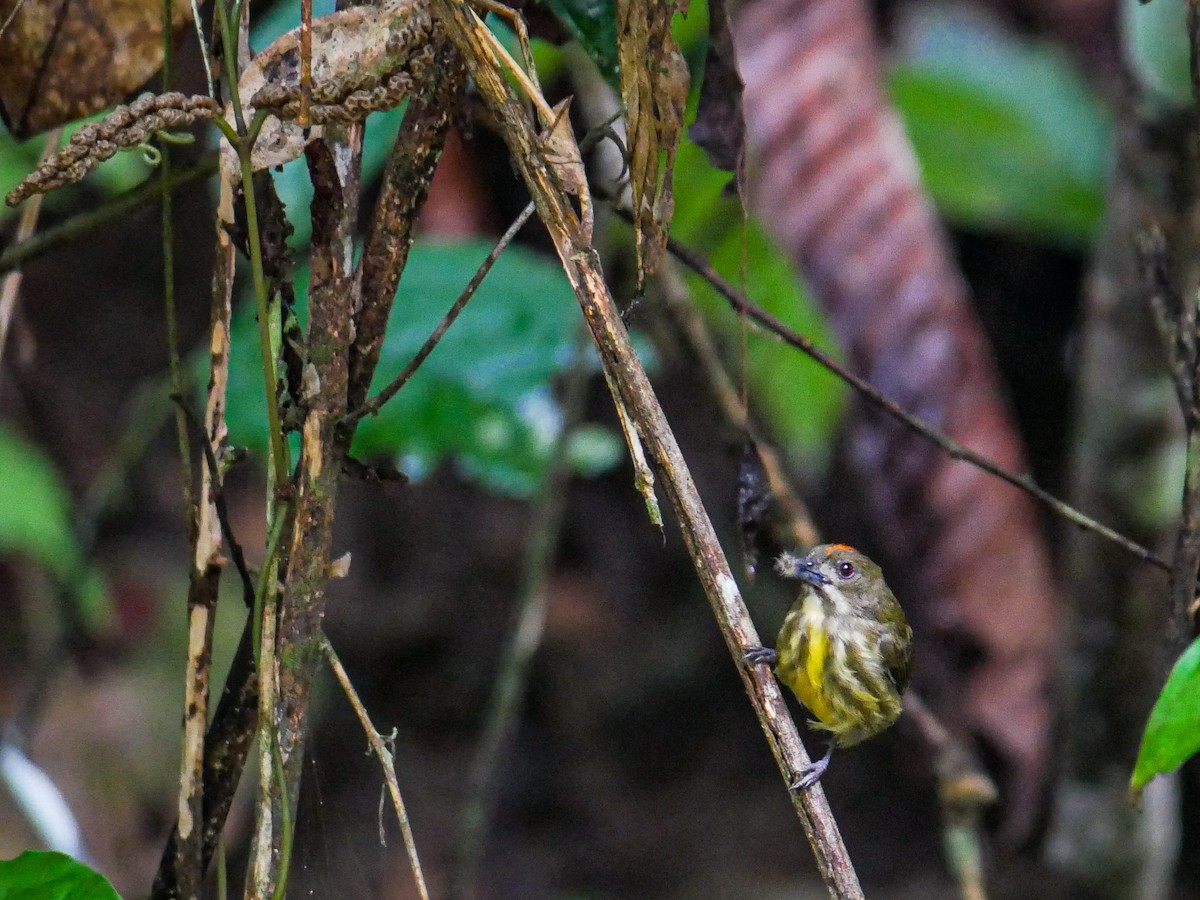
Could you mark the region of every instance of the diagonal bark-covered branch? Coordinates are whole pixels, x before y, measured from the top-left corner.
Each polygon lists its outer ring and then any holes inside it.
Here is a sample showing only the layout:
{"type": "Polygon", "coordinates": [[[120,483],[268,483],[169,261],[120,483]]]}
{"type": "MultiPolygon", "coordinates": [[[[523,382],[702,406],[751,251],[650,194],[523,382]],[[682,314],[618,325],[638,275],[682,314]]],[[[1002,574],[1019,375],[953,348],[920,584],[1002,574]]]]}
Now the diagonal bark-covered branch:
{"type": "Polygon", "coordinates": [[[314,190],[309,314],[308,357],[303,383],[309,392],[299,400],[306,411],[302,427],[301,455],[295,481],[295,513],[276,637],[278,682],[274,724],[283,771],[270,781],[270,828],[260,828],[254,863],[258,878],[247,878],[269,894],[286,875],[288,812],[297,808],[312,683],[323,657],[321,646],[326,584],[338,482],[345,450],[336,435],[346,404],[353,304],[356,296],[352,264],[352,231],[356,215],[362,126],[355,126],[345,138],[352,153],[338,155],[327,141],[315,141],[305,149],[314,190]],[[262,843],[270,835],[270,853],[262,843]]]}
{"type": "MultiPolygon", "coordinates": [[[[470,74],[501,125],[504,136],[551,237],[582,308],[605,369],[635,423],[640,437],[663,472],[663,485],[675,511],[697,573],[784,778],[790,784],[809,761],[774,678],[767,672],[744,666],[745,647],[760,643],[737,585],[672,432],[632,345],[605,283],[595,250],[582,241],[581,222],[562,192],[533,126],[512,93],[509,84],[479,31],[484,28],[467,6],[454,0],[432,0],[434,12],[466,60],[470,74]]],[[[790,794],[813,849],[821,876],[835,897],[862,897],[862,891],[820,787],[790,794]]]]}

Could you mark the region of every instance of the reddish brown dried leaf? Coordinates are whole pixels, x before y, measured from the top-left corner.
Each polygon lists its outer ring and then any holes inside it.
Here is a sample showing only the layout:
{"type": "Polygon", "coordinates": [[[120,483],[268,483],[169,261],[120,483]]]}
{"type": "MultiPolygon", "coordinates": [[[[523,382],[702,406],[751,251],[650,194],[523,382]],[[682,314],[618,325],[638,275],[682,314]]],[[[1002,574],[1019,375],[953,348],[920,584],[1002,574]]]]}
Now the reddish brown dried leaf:
{"type": "Polygon", "coordinates": [[[672,176],[690,81],[687,65],[669,29],[675,11],[686,12],[686,0],[678,5],[660,0],[617,0],[617,34],[622,96],[627,115],[629,164],[634,216],[639,288],[660,263],[665,252],[667,233],[673,212],[672,176]],[[660,167],[660,150],[664,159],[660,167]]]}
{"type": "Polygon", "coordinates": [[[735,174],[732,186],[741,197],[744,178],[745,128],[742,106],[743,82],[737,68],[736,53],[723,0],[709,0],[710,24],[709,43],[695,122],[689,128],[689,137],[705,151],[712,165],[735,174]]]}
{"type": "MultiPolygon", "coordinates": [[[[17,12],[0,38],[0,116],[14,136],[23,138],[91,114],[117,102],[148,80],[162,64],[162,0],[0,0],[0,24],[17,12]]],[[[173,27],[177,33],[192,20],[188,0],[173,0],[173,27]]]]}
{"type": "MultiPolygon", "coordinates": [[[[744,79],[748,141],[762,158],[752,201],[762,219],[795,258],[826,308],[854,367],[907,408],[938,425],[962,443],[1015,471],[1026,470],[1022,449],[1000,387],[996,367],[920,180],[912,150],[881,88],[875,42],[864,0],[761,0],[747,9],[734,30],[744,79]]],[[[860,412],[849,425],[846,448],[870,518],[893,556],[907,563],[911,594],[905,595],[919,633],[919,685],[941,709],[986,737],[1007,764],[1010,824],[1027,825],[1046,772],[1051,728],[1047,702],[1054,666],[1059,599],[1031,499],[1015,489],[944,455],[880,414],[860,412]],[[952,644],[978,650],[979,661],[965,662],[948,649],[952,644]]]]}

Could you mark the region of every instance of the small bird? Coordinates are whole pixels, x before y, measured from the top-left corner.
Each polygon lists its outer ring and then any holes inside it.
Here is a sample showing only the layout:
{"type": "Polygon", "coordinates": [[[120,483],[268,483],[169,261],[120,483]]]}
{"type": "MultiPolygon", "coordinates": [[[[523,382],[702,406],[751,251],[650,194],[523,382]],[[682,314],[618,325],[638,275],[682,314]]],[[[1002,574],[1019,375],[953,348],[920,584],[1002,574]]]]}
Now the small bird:
{"type": "Polygon", "coordinates": [[[826,755],[799,773],[792,789],[809,788],[827,770],[834,746],[847,747],[878,734],[894,724],[902,709],[901,697],[909,681],[912,664],[912,632],[900,604],[886,584],[880,567],[854,548],[844,544],[817,545],[804,558],[785,552],[775,562],[777,573],[803,582],[800,594],[783,621],[774,650],[766,647],[750,648],[745,657],[750,664],[771,666],[777,676],[817,718],[811,726],[832,733],[826,755]]]}

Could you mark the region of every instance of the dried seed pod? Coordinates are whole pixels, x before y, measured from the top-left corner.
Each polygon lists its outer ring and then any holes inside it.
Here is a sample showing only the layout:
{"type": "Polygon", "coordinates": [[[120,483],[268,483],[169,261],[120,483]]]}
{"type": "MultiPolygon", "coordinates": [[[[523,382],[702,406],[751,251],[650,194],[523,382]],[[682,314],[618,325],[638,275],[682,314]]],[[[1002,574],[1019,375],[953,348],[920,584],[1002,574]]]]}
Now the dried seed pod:
{"type": "Polygon", "coordinates": [[[163,94],[144,94],[128,105],[119,106],[103,119],[80,128],[60,151],[45,161],[5,197],[7,205],[16,206],[29,196],[51,190],[64,184],[77,182],[120,150],[146,143],[156,132],[189,126],[198,121],[211,121],[217,114],[219,107],[207,96],[189,96],[176,92],[163,94]]]}

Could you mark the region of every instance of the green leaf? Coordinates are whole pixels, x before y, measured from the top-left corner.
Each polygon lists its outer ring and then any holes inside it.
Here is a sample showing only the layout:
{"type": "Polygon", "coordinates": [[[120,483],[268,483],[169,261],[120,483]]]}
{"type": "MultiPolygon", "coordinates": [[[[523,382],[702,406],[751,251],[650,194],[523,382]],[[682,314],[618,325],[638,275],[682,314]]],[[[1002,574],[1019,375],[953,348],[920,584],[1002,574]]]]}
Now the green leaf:
{"type": "Polygon", "coordinates": [[[101,875],[67,855],[59,852],[27,851],[11,861],[0,861],[0,900],[121,900],[109,881],[101,875]]]}
{"type": "Polygon", "coordinates": [[[542,0],[545,4],[579,43],[598,67],[603,77],[615,88],[619,87],[619,72],[616,41],[616,0],[542,0]]]}
{"type": "Polygon", "coordinates": [[[72,591],[85,617],[94,624],[107,617],[108,605],[103,582],[99,575],[87,566],[75,538],[69,496],[55,468],[41,452],[0,427],[0,470],[5,474],[0,480],[0,551],[25,554],[34,559],[72,591]]]}
{"type": "Polygon", "coordinates": [[[1018,39],[977,16],[930,14],[916,17],[907,42],[914,52],[890,75],[891,92],[918,157],[925,182],[942,211],[958,223],[988,229],[1010,229],[1076,243],[1092,238],[1100,225],[1111,140],[1111,124],[1106,110],[1062,53],[1047,45],[1018,39]]]}
{"type": "MultiPolygon", "coordinates": [[[[551,378],[571,362],[581,313],[559,265],[547,257],[512,246],[502,256],[467,307],[408,384],[375,416],[361,421],[352,452],[359,455],[400,455],[402,469],[417,477],[446,458],[454,458],[464,472],[493,489],[520,496],[534,490],[540,482],[561,424],[561,415],[550,393],[551,378]]],[[[372,392],[380,390],[407,364],[441,320],[492,245],[481,242],[413,245],[387,330],[372,392]]],[[[253,313],[251,309],[234,324],[229,415],[232,442],[265,451],[264,409],[253,313]]],[[[297,271],[297,295],[306,293],[307,271],[297,271]]]]}
{"type": "Polygon", "coordinates": [[[1131,791],[1138,792],[1156,775],[1172,772],[1200,749],[1200,638],[1196,638],[1184,652],[1174,666],[1150,714],[1131,779],[1131,791]]]}

